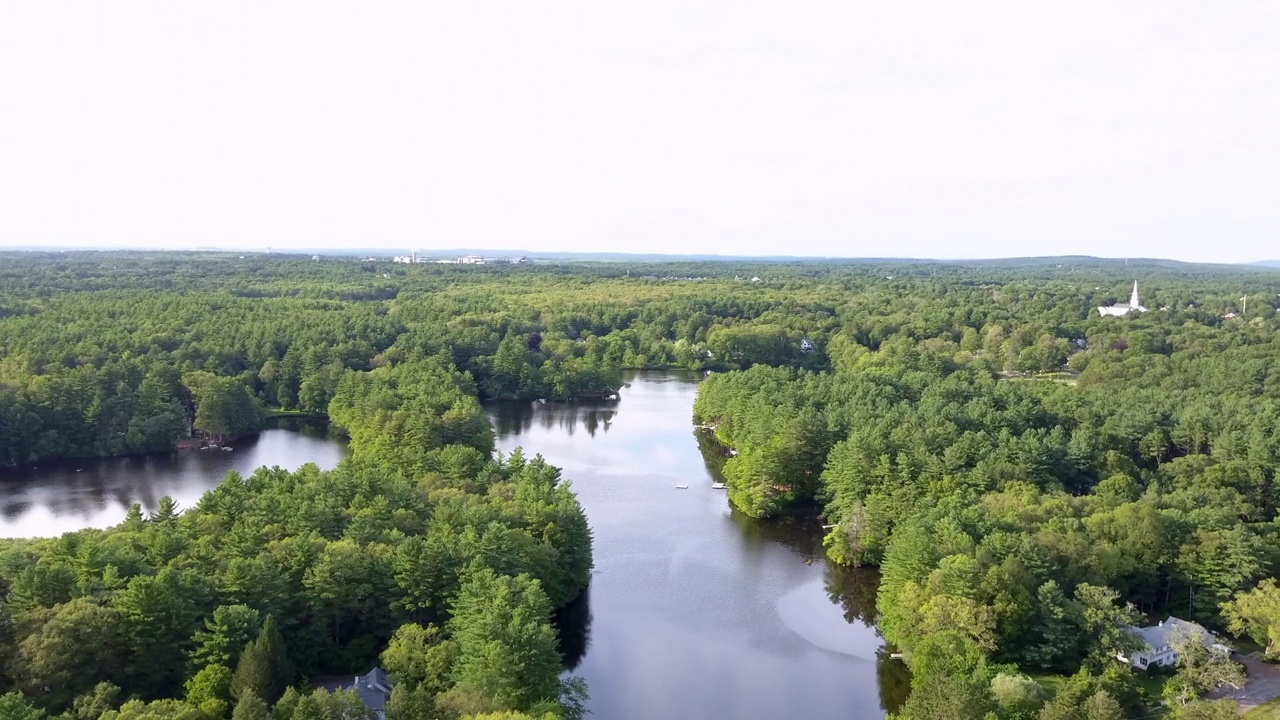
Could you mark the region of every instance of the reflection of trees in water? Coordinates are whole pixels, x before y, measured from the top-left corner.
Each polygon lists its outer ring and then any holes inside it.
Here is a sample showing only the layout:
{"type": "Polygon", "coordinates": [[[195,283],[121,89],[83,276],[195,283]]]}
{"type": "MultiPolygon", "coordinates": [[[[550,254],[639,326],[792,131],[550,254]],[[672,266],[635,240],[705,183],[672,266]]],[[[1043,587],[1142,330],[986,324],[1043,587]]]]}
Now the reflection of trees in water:
{"type": "Polygon", "coordinates": [[[816,513],[800,511],[783,517],[770,519],[757,519],[749,516],[730,505],[731,517],[734,523],[739,527],[744,539],[752,546],[771,545],[781,545],[799,556],[808,563],[819,561],[825,562],[825,553],[822,544],[822,533],[816,513]]]}
{"type": "Polygon", "coordinates": [[[555,612],[553,622],[558,631],[560,651],[563,657],[565,669],[569,671],[575,670],[588,650],[590,643],[590,625],[592,620],[589,599],[590,587],[588,586],[579,596],[555,612]]]}
{"type": "Polygon", "coordinates": [[[875,627],[878,617],[876,602],[879,579],[878,571],[871,568],[852,568],[844,567],[828,562],[825,569],[825,586],[829,599],[842,607],[845,619],[850,623],[859,622],[868,626],[875,627]]]}
{"type": "Polygon", "coordinates": [[[521,435],[528,431],[532,426],[534,413],[532,407],[526,402],[493,402],[493,420],[497,434],[502,436],[521,435]]]}
{"type": "MultiPolygon", "coordinates": [[[[136,502],[147,508],[155,508],[160,497],[169,492],[169,481],[183,473],[184,466],[177,453],[169,453],[107,458],[75,458],[43,461],[39,465],[20,468],[0,475],[0,489],[19,500],[8,500],[0,509],[0,516],[8,523],[15,523],[38,506],[55,517],[79,517],[89,521],[113,504],[124,509],[136,502]]],[[[189,465],[206,474],[205,467],[211,463],[215,467],[230,460],[219,453],[202,453],[198,455],[193,451],[183,455],[189,465]]],[[[257,440],[255,435],[237,443],[237,447],[251,447],[257,440]]],[[[124,518],[122,509],[118,518],[106,518],[114,522],[124,518]]]]}
{"type": "MultiPolygon", "coordinates": [[[[823,534],[815,509],[772,520],[756,520],[734,509],[730,514],[748,544],[757,546],[777,544],[788,548],[809,564],[820,562],[824,564],[824,585],[829,600],[840,606],[845,620],[875,628],[878,617],[876,602],[879,580],[879,572],[872,568],[852,568],[839,566],[827,560],[822,543],[823,534]]],[[[889,712],[897,712],[905,702],[910,690],[910,672],[905,663],[889,658],[890,648],[884,647],[877,652],[877,676],[882,707],[889,712]]]]}
{"type": "Polygon", "coordinates": [[[603,409],[595,408],[587,411],[583,417],[583,425],[591,437],[595,437],[597,431],[603,430],[606,434],[609,430],[616,411],[609,409],[603,409]]]}
{"type": "Polygon", "coordinates": [[[881,707],[889,713],[897,713],[905,703],[910,691],[911,673],[907,665],[900,660],[896,660],[889,657],[890,650],[886,647],[880,649],[877,653],[877,678],[880,691],[881,707]]]}
{"type": "MultiPolygon", "coordinates": [[[[334,429],[326,418],[320,417],[278,417],[268,421],[265,429],[281,429],[296,432],[308,438],[324,440],[330,440],[340,437],[339,433],[334,429]]],[[[238,441],[235,445],[238,449],[242,449],[248,445],[238,441]]],[[[252,440],[256,443],[256,435],[252,440]]]]}
{"type": "Polygon", "coordinates": [[[714,437],[710,432],[700,429],[695,429],[694,434],[706,468],[714,482],[725,482],[723,473],[723,469],[728,457],[726,450],[714,437]]]}
{"type": "MultiPolygon", "coordinates": [[[[824,577],[827,594],[831,602],[841,605],[846,621],[861,623],[875,628],[878,617],[876,602],[880,577],[877,569],[844,567],[828,562],[824,577]]],[[[903,661],[889,658],[893,648],[886,646],[877,650],[877,677],[882,708],[891,713],[897,712],[905,702],[910,691],[911,672],[903,661]]]]}
{"type": "Polygon", "coordinates": [[[536,420],[541,428],[548,431],[560,431],[571,437],[580,426],[593,438],[600,430],[607,433],[617,412],[609,401],[578,402],[545,406],[540,412],[537,404],[513,401],[493,403],[493,420],[496,432],[500,436],[516,436],[524,434],[531,430],[536,420]]]}

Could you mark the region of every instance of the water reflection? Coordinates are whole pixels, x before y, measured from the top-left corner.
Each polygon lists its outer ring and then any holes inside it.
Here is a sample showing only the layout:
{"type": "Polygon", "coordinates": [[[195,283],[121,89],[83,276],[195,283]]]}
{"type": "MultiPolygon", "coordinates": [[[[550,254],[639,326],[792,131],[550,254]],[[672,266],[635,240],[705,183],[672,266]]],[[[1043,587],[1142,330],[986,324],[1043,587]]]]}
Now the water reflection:
{"type": "Polygon", "coordinates": [[[519,401],[503,401],[490,403],[491,414],[497,435],[512,438],[528,433],[537,421],[540,430],[559,431],[571,436],[580,428],[585,430],[590,437],[595,437],[597,432],[608,432],[616,411],[617,401],[581,401],[556,405],[557,412],[536,412],[542,404],[519,401]]]}
{"type": "Polygon", "coordinates": [[[911,675],[910,671],[902,661],[891,658],[889,648],[882,648],[878,651],[877,674],[881,704],[888,712],[898,712],[906,702],[910,692],[911,675]]]}
{"type": "Polygon", "coordinates": [[[520,445],[562,467],[584,505],[594,531],[596,569],[589,594],[557,617],[567,664],[588,682],[593,716],[618,720],[665,717],[731,717],[745,720],[800,716],[807,720],[880,718],[899,703],[906,676],[902,663],[889,660],[874,626],[876,573],[829,566],[822,551],[820,526],[812,516],[762,523],[730,510],[725,492],[710,486],[720,480],[725,454],[704,432],[689,436],[696,378],[664,373],[638,374],[617,403],[490,404],[500,450],[508,452],[520,445]]]}
{"type": "Polygon", "coordinates": [[[47,537],[87,527],[106,527],[121,522],[129,505],[139,502],[147,512],[155,509],[161,496],[171,496],[183,507],[189,507],[233,470],[246,475],[261,466],[277,465],[292,470],[312,461],[323,468],[332,468],[345,454],[345,445],[329,437],[326,424],[291,419],[277,422],[268,430],[235,443],[232,451],[208,450],[185,450],[169,454],[93,460],[86,459],[45,462],[32,467],[0,471],[0,537],[47,537]]]}
{"type": "Polygon", "coordinates": [[[590,645],[590,627],[592,619],[590,607],[590,588],[588,587],[578,597],[557,611],[554,619],[558,633],[560,650],[563,657],[566,671],[574,671],[579,666],[590,645]]]}

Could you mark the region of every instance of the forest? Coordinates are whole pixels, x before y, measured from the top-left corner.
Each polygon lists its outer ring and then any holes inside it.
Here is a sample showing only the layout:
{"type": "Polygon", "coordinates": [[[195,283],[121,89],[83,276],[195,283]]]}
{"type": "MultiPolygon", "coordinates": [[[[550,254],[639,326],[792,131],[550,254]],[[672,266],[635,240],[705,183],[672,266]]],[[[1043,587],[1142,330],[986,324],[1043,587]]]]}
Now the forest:
{"type": "Polygon", "coordinates": [[[1000,263],[828,262],[576,263],[463,267],[253,253],[0,253],[0,467],[64,458],[168,452],[191,442],[224,442],[258,430],[271,414],[322,414],[351,439],[352,456],[337,468],[233,474],[192,508],[134,509],[114,528],[0,543],[0,717],[79,719],[355,718],[365,711],[348,693],[315,689],[317,677],[363,671],[377,661],[397,678],[389,718],[580,717],[587,688],[561,677],[562,653],[549,616],[588,584],[592,534],[568,483],[539,458],[497,456],[481,400],[602,397],[619,391],[622,369],[681,367],[705,372],[693,419],[725,451],[730,502],[760,521],[798,511],[821,513],[833,562],[880,567],[879,630],[912,668],[912,692],[899,718],[1147,718],[1162,698],[1172,718],[1236,717],[1233,706],[1201,697],[1239,669],[1188,648],[1185,662],[1152,698],[1140,673],[1113,659],[1132,648],[1124,626],[1177,615],[1280,658],[1280,591],[1271,578],[1280,555],[1275,472],[1280,453],[1280,272],[1075,258],[1000,263]],[[1125,301],[1136,277],[1148,313],[1100,318],[1095,306],[1125,301]]]}
{"type": "MultiPolygon", "coordinates": [[[[1275,315],[1279,277],[1250,291],[1248,316],[1223,297],[1250,282],[1241,275],[1204,275],[1150,282],[1144,315],[1101,318],[1075,284],[951,287],[931,298],[921,293],[844,316],[838,331],[823,339],[831,367],[817,371],[760,365],[712,376],[701,385],[695,412],[700,425],[731,453],[724,470],[733,504],[752,517],[770,517],[815,504],[825,516],[827,554],[836,562],[880,567],[879,628],[913,668],[912,692],[900,718],[1145,718],[1153,710],[1138,675],[1114,659],[1135,649],[1125,628],[1176,616],[1261,647],[1267,658],[1280,660],[1280,594],[1272,578],[1279,559],[1277,463],[1280,458],[1280,336],[1275,315]],[[1034,676],[1071,677],[1052,701],[1034,676]]],[[[1164,684],[1163,699],[1173,718],[1236,717],[1233,703],[1201,700],[1205,692],[1240,680],[1238,666],[1186,649],[1183,666],[1164,684]]]]}

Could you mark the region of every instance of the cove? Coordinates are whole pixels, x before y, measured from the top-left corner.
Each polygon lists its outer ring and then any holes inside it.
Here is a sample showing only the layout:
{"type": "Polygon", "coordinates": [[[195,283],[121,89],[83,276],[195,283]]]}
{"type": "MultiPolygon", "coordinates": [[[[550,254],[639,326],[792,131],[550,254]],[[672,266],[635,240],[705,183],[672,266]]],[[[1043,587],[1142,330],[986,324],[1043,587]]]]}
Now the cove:
{"type": "Polygon", "coordinates": [[[588,593],[563,613],[560,624],[568,666],[588,683],[592,716],[612,720],[648,720],[654,718],[700,718],[841,720],[882,718],[904,700],[910,678],[901,663],[891,659],[874,628],[876,573],[842,568],[825,561],[818,524],[812,517],[762,523],[733,512],[724,491],[714,489],[724,457],[692,427],[692,406],[698,384],[695,374],[635,373],[616,402],[489,404],[500,451],[521,447],[561,467],[584,507],[594,534],[595,570],[588,593]]]}
{"type": "Polygon", "coordinates": [[[313,462],[323,469],[333,468],[346,454],[345,445],[329,436],[324,422],[284,419],[272,421],[269,429],[232,443],[233,451],[183,449],[169,454],[99,459],[71,459],[45,462],[17,469],[0,469],[0,537],[50,537],[85,528],[106,528],[122,521],[130,504],[139,502],[145,511],[155,511],[160,498],[169,495],[184,509],[195,505],[206,491],[220,483],[231,470],[247,475],[260,466],[278,466],[291,470],[313,462]]]}

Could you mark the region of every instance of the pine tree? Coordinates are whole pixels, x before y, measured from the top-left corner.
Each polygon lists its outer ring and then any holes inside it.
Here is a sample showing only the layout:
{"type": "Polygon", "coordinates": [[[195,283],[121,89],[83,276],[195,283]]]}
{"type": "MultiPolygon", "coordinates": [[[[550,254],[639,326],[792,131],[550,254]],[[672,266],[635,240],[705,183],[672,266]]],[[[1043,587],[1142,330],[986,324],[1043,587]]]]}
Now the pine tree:
{"type": "Polygon", "coordinates": [[[293,683],[295,671],[293,665],[289,660],[284,641],[280,633],[274,616],[267,614],[257,641],[262,644],[263,651],[268,659],[272,673],[276,683],[276,692],[271,697],[272,701],[287,687],[293,683]]]}
{"type": "Polygon", "coordinates": [[[550,606],[538,582],[523,574],[517,577],[499,576],[486,569],[475,574],[463,586],[455,603],[450,629],[460,646],[461,656],[454,668],[454,676],[459,686],[477,691],[500,707],[526,709],[538,701],[558,698],[561,663],[554,629],[549,623],[550,606]]]}
{"type": "Polygon", "coordinates": [[[238,700],[250,693],[270,703],[274,703],[291,683],[293,678],[293,668],[287,657],[274,617],[268,615],[257,638],[245,648],[236,669],[231,686],[231,695],[238,700]]]}
{"type": "Polygon", "coordinates": [[[1084,716],[1087,720],[1123,720],[1125,716],[1123,709],[1117,700],[1110,695],[1106,690],[1098,690],[1085,702],[1083,710],[1084,716]]]}
{"type": "Polygon", "coordinates": [[[267,704],[251,692],[247,692],[237,703],[232,714],[232,720],[272,720],[272,716],[267,704]]]}
{"type": "Polygon", "coordinates": [[[274,683],[269,660],[262,648],[261,643],[256,640],[245,647],[236,668],[231,685],[231,696],[239,700],[252,696],[274,700],[279,696],[274,694],[274,683]]]}

